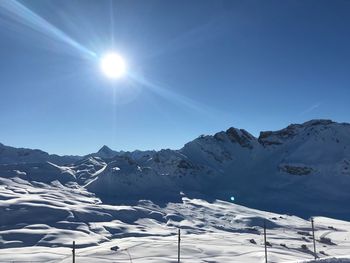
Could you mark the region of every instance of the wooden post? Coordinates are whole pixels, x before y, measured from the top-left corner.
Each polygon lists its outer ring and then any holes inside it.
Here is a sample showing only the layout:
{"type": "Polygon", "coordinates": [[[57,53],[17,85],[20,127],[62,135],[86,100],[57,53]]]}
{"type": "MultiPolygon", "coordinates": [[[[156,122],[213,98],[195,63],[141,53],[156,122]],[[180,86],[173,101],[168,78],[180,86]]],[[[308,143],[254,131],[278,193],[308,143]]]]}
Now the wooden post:
{"type": "Polygon", "coordinates": [[[267,260],[267,245],[266,230],[266,222],[264,219],[264,240],[265,254],[265,263],[269,262],[267,260]]]}
{"type": "Polygon", "coordinates": [[[178,230],[178,263],[180,263],[180,248],[181,236],[180,227],[178,230]]]}
{"type": "Polygon", "coordinates": [[[129,257],[130,263],[132,263],[133,262],[130,254],[127,248],[126,251],[129,257]]]}
{"type": "Polygon", "coordinates": [[[314,227],[314,220],[312,216],[311,218],[312,232],[313,240],[314,252],[314,256],[315,260],[317,259],[316,246],[315,236],[314,227]]]}
{"type": "Polygon", "coordinates": [[[75,241],[73,241],[72,254],[72,262],[75,263],[75,241]]]}

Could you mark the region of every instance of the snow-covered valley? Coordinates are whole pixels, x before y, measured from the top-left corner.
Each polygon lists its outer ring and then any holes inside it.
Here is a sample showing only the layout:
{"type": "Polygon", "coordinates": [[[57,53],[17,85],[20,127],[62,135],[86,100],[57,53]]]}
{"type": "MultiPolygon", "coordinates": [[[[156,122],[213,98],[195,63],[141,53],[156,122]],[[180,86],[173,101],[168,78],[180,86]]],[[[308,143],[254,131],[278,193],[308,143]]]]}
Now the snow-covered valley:
{"type": "Polygon", "coordinates": [[[99,151],[85,156],[66,156],[50,155],[39,150],[19,149],[0,145],[0,262],[26,261],[59,262],[71,262],[71,248],[73,239],[77,243],[76,262],[131,262],[162,262],[177,262],[177,230],[181,229],[181,255],[184,262],[264,262],[263,222],[267,223],[268,253],[269,262],[289,262],[313,259],[313,247],[309,217],[315,215],[316,243],[319,258],[350,255],[350,223],[342,220],[350,220],[350,125],[323,120],[314,120],[303,124],[292,125],[282,130],[274,132],[263,132],[256,138],[244,130],[232,128],[211,136],[201,136],[178,150],[116,152],[105,146],[99,151]],[[116,252],[110,249],[115,246],[120,247],[116,252]]]}

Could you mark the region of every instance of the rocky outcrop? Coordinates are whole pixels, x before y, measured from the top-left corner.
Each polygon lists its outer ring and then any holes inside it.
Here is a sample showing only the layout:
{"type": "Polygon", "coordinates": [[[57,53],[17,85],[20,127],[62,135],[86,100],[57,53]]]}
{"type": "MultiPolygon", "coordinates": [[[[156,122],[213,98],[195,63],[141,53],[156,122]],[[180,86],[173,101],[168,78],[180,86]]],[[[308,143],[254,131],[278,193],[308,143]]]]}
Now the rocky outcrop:
{"type": "Polygon", "coordinates": [[[294,175],[302,176],[311,174],[313,171],[313,169],[309,167],[300,165],[296,165],[284,164],[279,166],[280,170],[284,172],[289,174],[294,175]]]}

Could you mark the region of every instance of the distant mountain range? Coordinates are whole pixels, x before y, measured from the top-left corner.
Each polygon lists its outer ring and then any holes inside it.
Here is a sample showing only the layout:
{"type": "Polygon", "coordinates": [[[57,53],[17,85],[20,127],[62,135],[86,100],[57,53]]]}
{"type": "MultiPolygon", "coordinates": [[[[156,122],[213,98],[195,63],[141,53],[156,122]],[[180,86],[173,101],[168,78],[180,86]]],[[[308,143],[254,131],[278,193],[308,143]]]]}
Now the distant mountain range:
{"type": "Polygon", "coordinates": [[[10,147],[0,144],[0,178],[17,178],[31,182],[52,183],[56,181],[66,185],[77,184],[100,197],[115,201],[126,200],[152,199],[157,200],[172,200],[180,196],[180,192],[209,199],[214,198],[229,200],[232,195],[237,203],[255,208],[278,212],[290,213],[306,217],[312,215],[325,215],[346,219],[350,219],[350,131],[350,124],[334,122],[330,120],[313,120],[300,124],[293,124],[281,130],[261,132],[258,139],[244,129],[230,128],[212,135],[201,136],[185,145],[182,149],[176,150],[117,152],[104,145],[98,152],[83,156],[66,156],[50,155],[44,151],[10,147]]]}

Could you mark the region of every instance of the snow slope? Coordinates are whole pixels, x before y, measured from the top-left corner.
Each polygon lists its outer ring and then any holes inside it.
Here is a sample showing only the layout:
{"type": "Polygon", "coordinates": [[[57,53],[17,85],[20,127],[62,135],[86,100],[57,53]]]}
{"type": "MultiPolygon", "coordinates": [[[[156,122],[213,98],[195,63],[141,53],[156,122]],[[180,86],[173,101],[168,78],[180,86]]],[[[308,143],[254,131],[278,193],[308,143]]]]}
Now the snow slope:
{"type": "MultiPolygon", "coordinates": [[[[142,200],[122,205],[104,203],[98,198],[76,183],[65,186],[56,181],[47,184],[30,182],[17,178],[6,179],[1,177],[0,200],[1,217],[0,222],[0,262],[9,262],[25,260],[48,262],[71,262],[71,244],[74,239],[77,244],[77,262],[129,262],[128,251],[134,262],[174,262],[177,255],[177,229],[181,228],[182,237],[181,244],[183,262],[264,262],[263,223],[266,219],[268,242],[268,254],[270,262],[283,262],[313,259],[310,222],[295,216],[282,215],[247,208],[239,205],[217,200],[193,199],[182,195],[180,202],[165,203],[142,200]],[[116,252],[110,249],[115,246],[121,248],[116,252]]],[[[322,217],[315,217],[318,257],[347,255],[350,247],[350,223],[322,217]]]]}

